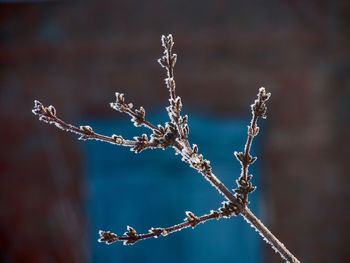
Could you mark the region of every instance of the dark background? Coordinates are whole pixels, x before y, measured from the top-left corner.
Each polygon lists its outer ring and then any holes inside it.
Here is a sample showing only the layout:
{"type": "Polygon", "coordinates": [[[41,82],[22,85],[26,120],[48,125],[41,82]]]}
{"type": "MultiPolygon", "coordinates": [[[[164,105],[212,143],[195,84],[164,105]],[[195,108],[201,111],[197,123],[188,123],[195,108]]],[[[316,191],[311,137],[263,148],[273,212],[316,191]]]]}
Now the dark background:
{"type": "MultiPolygon", "coordinates": [[[[264,221],[288,248],[303,262],[350,262],[349,244],[350,240],[350,212],[348,208],[350,200],[348,162],[350,158],[349,119],[350,76],[349,47],[350,6],[348,1],[131,1],[24,1],[20,3],[0,2],[0,118],[1,122],[0,197],[0,262],[89,262],[89,233],[84,204],[89,195],[83,173],[86,159],[76,138],[39,122],[30,112],[34,99],[56,106],[60,116],[68,121],[89,118],[123,118],[109,108],[108,103],[114,100],[114,91],[125,92],[129,100],[148,109],[158,110],[167,103],[168,95],[163,82],[163,71],[155,61],[161,54],[160,35],[170,33],[174,34],[178,59],[176,67],[177,92],[182,98],[186,110],[219,117],[236,116],[250,120],[249,106],[261,85],[273,94],[268,106],[268,118],[262,130],[261,150],[264,174],[260,189],[264,221]]],[[[265,262],[280,262],[280,258],[267,246],[264,246],[265,262]]]]}

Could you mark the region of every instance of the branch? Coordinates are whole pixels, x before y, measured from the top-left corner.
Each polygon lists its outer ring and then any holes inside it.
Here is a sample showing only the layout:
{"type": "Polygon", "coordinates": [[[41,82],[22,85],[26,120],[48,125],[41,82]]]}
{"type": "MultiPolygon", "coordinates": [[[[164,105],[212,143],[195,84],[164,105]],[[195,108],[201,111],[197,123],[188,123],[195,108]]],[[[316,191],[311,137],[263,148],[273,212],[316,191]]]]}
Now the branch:
{"type": "Polygon", "coordinates": [[[248,137],[245,149],[244,159],[248,159],[248,164],[244,165],[242,169],[243,178],[239,186],[243,190],[242,194],[238,194],[234,195],[212,172],[210,161],[204,159],[203,156],[198,154],[198,149],[197,145],[190,146],[188,141],[189,127],[180,125],[179,126],[180,112],[182,105],[179,98],[178,103],[181,107],[177,107],[174,98],[176,97],[175,88],[175,82],[173,76],[173,70],[177,57],[172,54],[172,49],[174,44],[172,34],[161,38],[164,49],[164,56],[158,60],[162,67],[166,68],[168,77],[166,81],[167,86],[170,91],[170,98],[171,106],[167,108],[171,120],[177,127],[179,134],[183,134],[178,140],[183,146],[181,153],[183,161],[187,162],[193,168],[203,175],[219,192],[237,208],[239,213],[255,228],[264,239],[268,243],[280,254],[282,258],[290,262],[300,262],[286,248],[254,215],[247,206],[248,202],[247,198],[247,194],[251,192],[252,186],[247,175],[248,171],[248,166],[255,160],[249,153],[253,137],[257,135],[258,131],[256,123],[259,116],[265,118],[266,108],[265,102],[269,99],[270,94],[265,92],[264,87],[259,90],[258,100],[252,106],[252,110],[253,116],[250,127],[248,130],[248,137]],[[246,185],[243,180],[247,183],[246,185]]]}
{"type": "Polygon", "coordinates": [[[51,105],[48,107],[46,107],[40,102],[36,100],[34,102],[33,114],[38,116],[40,120],[46,123],[53,124],[60,129],[80,135],[79,140],[97,140],[110,143],[115,145],[119,145],[128,147],[132,147],[131,150],[138,153],[147,148],[155,148],[160,147],[159,142],[155,141],[149,140],[146,134],[144,134],[140,137],[134,137],[135,140],[126,140],[121,136],[113,134],[111,137],[107,136],[96,133],[90,126],[83,126],[77,127],[73,125],[67,123],[60,119],[56,115],[56,109],[51,105]]]}
{"type": "Polygon", "coordinates": [[[136,127],[143,126],[144,126],[152,130],[152,131],[161,132],[161,130],[146,120],[145,121],[145,116],[146,110],[142,107],[140,107],[138,111],[137,108],[134,112],[133,109],[133,104],[131,103],[125,103],[125,100],[124,95],[125,94],[116,92],[115,94],[116,98],[116,102],[114,103],[110,103],[111,108],[112,108],[120,112],[125,113],[132,117],[131,121],[133,122],[136,127]]]}
{"type": "Polygon", "coordinates": [[[181,115],[182,104],[180,96],[176,96],[176,86],[174,76],[174,67],[176,63],[177,59],[177,55],[172,53],[174,43],[173,38],[171,34],[167,36],[162,35],[161,39],[162,45],[164,48],[163,56],[157,61],[162,67],[166,69],[167,77],[165,80],[166,85],[169,90],[170,97],[169,102],[170,102],[170,106],[166,108],[170,119],[172,123],[176,126],[177,131],[179,135],[179,140],[183,143],[185,147],[186,155],[190,155],[192,151],[189,143],[187,139],[188,138],[189,128],[187,124],[188,117],[186,114],[183,118],[181,115]]]}
{"type": "Polygon", "coordinates": [[[178,148],[174,146],[182,156],[182,160],[187,163],[193,168],[203,175],[223,196],[232,195],[232,199],[226,198],[241,210],[244,208],[244,204],[240,198],[235,198],[232,194],[212,172],[212,169],[209,160],[204,159],[202,154],[198,154],[198,145],[193,144],[192,148],[188,140],[188,135],[190,130],[188,125],[186,124],[188,120],[188,116],[181,117],[181,113],[182,105],[180,97],[176,97],[176,89],[174,77],[174,67],[177,59],[177,55],[172,53],[174,43],[172,35],[170,34],[167,36],[162,35],[161,40],[164,49],[163,56],[158,61],[162,67],[166,68],[167,77],[165,81],[170,94],[170,105],[167,109],[171,124],[176,127],[177,133],[177,137],[176,141],[179,142],[182,147],[178,148]]]}
{"type": "Polygon", "coordinates": [[[174,147],[176,151],[180,151],[183,149],[182,145],[175,140],[178,136],[178,131],[175,124],[171,123],[172,122],[167,122],[164,127],[160,123],[157,127],[145,119],[145,109],[142,107],[138,110],[133,111],[133,103],[125,103],[124,94],[116,92],[116,102],[109,104],[112,108],[122,113],[125,113],[132,117],[131,120],[136,127],[144,126],[152,130],[154,132],[151,136],[151,141],[158,145],[159,148],[167,149],[170,145],[174,147]]]}
{"type": "Polygon", "coordinates": [[[109,244],[118,241],[124,241],[124,244],[132,244],[140,240],[167,234],[177,231],[190,226],[195,227],[198,223],[202,223],[215,218],[226,217],[241,214],[251,226],[255,228],[267,243],[271,245],[274,250],[280,254],[282,258],[289,262],[300,262],[287,249],[262,223],[248,208],[248,194],[255,190],[250,181],[252,176],[248,174],[248,168],[257,158],[250,155],[250,150],[253,139],[258,133],[257,121],[259,117],[265,118],[266,108],[265,103],[271,95],[262,88],[259,90],[258,99],[251,105],[252,111],[252,119],[248,131],[248,136],[244,151],[240,153],[235,152],[236,158],[241,162],[242,170],[241,175],[237,181],[239,188],[234,190],[235,194],[230,191],[212,172],[212,168],[209,160],[204,159],[202,155],[198,153],[198,146],[193,143],[192,148],[188,140],[189,128],[187,124],[188,116],[181,116],[182,103],[180,97],[176,96],[174,74],[174,68],[177,58],[176,54],[171,53],[174,43],[172,35],[161,37],[162,45],[164,48],[163,56],[157,61],[166,69],[167,77],[165,80],[170,96],[169,101],[171,105],[166,108],[171,122],[166,122],[164,126],[160,125],[156,126],[145,120],[145,111],[143,107],[133,110],[133,103],[125,103],[124,94],[116,93],[116,102],[110,104],[113,109],[128,114],[135,126],[145,126],[153,131],[149,140],[145,133],[140,137],[134,137],[135,140],[126,140],[120,136],[114,135],[110,137],[95,133],[90,126],[80,126],[79,128],[64,122],[56,117],[56,111],[53,106],[45,107],[39,102],[35,101],[33,113],[39,116],[39,119],[50,124],[54,124],[61,129],[79,134],[81,140],[92,139],[104,141],[114,144],[132,147],[133,152],[140,152],[144,149],[149,148],[160,148],[165,149],[171,146],[182,156],[182,161],[187,163],[196,170],[218,190],[229,202],[224,203],[227,209],[226,214],[222,214],[226,211],[217,212],[213,211],[208,215],[196,217],[190,211],[187,214],[186,222],[167,228],[152,228],[148,234],[144,234],[138,235],[134,229],[129,226],[125,236],[120,237],[112,233],[108,232],[100,231],[101,238],[99,241],[109,244]]]}
{"type": "Polygon", "coordinates": [[[160,236],[166,236],[174,232],[190,227],[195,228],[198,224],[206,222],[210,220],[215,219],[219,220],[221,218],[229,218],[234,215],[238,215],[237,208],[232,203],[228,202],[223,202],[223,206],[217,211],[212,210],[209,214],[198,217],[189,211],[185,211],[187,216],[184,220],[185,222],[166,228],[151,228],[147,234],[138,234],[134,228],[127,226],[128,231],[124,233],[124,236],[118,236],[115,234],[108,231],[99,230],[100,237],[99,242],[104,242],[107,244],[111,244],[118,241],[123,241],[123,245],[131,245],[141,240],[152,238],[156,238],[160,236]]]}
{"type": "Polygon", "coordinates": [[[239,162],[240,162],[242,167],[241,171],[241,175],[238,180],[236,180],[237,184],[239,188],[234,190],[243,200],[244,205],[249,205],[248,198],[248,194],[254,191],[257,187],[253,187],[250,181],[253,175],[248,175],[248,171],[249,165],[255,162],[257,158],[250,155],[250,151],[253,139],[257,135],[259,131],[259,127],[257,125],[257,121],[259,117],[266,118],[266,112],[267,108],[265,104],[271,95],[270,93],[266,93],[265,89],[263,87],[259,89],[258,97],[251,106],[252,115],[252,119],[250,125],[248,128],[248,136],[244,151],[244,153],[240,152],[234,152],[234,154],[239,162]]]}

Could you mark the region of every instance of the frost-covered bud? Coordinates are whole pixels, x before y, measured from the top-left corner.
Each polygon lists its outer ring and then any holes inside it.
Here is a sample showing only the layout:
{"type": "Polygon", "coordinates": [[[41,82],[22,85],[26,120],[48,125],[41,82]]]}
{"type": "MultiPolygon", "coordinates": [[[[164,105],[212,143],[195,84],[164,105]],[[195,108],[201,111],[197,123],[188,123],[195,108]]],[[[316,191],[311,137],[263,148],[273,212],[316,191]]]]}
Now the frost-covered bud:
{"type": "Polygon", "coordinates": [[[156,138],[160,138],[162,137],[169,131],[169,127],[165,128],[161,125],[159,123],[158,128],[159,129],[155,129],[153,130],[153,134],[156,138]]]}
{"type": "Polygon", "coordinates": [[[110,244],[115,242],[119,240],[119,237],[115,234],[108,231],[104,231],[100,230],[99,232],[100,238],[99,237],[98,242],[104,242],[109,245],[110,244]]]}
{"type": "Polygon", "coordinates": [[[136,232],[136,230],[129,226],[127,226],[128,231],[123,234],[129,237],[129,239],[127,240],[125,240],[123,244],[126,245],[131,245],[137,242],[139,237],[136,232]]]}
{"type": "Polygon", "coordinates": [[[165,68],[169,66],[169,61],[167,57],[166,56],[162,56],[162,57],[157,60],[157,61],[161,66],[165,68]]]}
{"type": "Polygon", "coordinates": [[[244,154],[241,152],[236,152],[235,150],[234,154],[238,161],[243,162],[244,160],[244,154]]]}
{"type": "Polygon", "coordinates": [[[266,101],[270,98],[271,94],[272,93],[266,93],[266,91],[264,87],[261,87],[259,90],[259,95],[258,93],[259,98],[263,101],[266,101]]]}
{"type": "Polygon", "coordinates": [[[250,164],[254,163],[257,159],[257,157],[254,157],[249,155],[248,160],[249,164],[250,164]]]}
{"type": "Polygon", "coordinates": [[[85,126],[80,126],[80,130],[83,130],[84,132],[93,133],[93,131],[91,127],[87,125],[85,126]]]}
{"type": "Polygon", "coordinates": [[[166,37],[167,36],[163,35],[161,37],[162,46],[165,48],[167,48],[166,41],[167,43],[166,38],[166,37]]]}
{"type": "Polygon", "coordinates": [[[55,110],[54,106],[50,105],[47,109],[46,107],[47,112],[53,117],[56,117],[56,108],[55,110]]]}
{"type": "Polygon", "coordinates": [[[175,108],[178,112],[180,112],[182,108],[182,104],[181,99],[180,97],[177,97],[174,104],[175,108]]]}
{"type": "Polygon", "coordinates": [[[140,137],[134,137],[134,138],[136,141],[137,142],[133,148],[131,148],[131,151],[135,151],[135,153],[138,153],[145,149],[149,147],[149,140],[146,134],[142,134],[142,136],[140,137]]]}
{"type": "Polygon", "coordinates": [[[245,186],[247,185],[247,181],[245,180],[244,179],[242,176],[238,179],[237,183],[240,185],[245,186]]]}
{"type": "Polygon", "coordinates": [[[124,103],[124,95],[125,94],[116,92],[115,94],[116,98],[116,103],[124,103]]]}
{"type": "Polygon", "coordinates": [[[146,142],[148,141],[148,138],[146,134],[142,134],[142,140],[146,142]]]}
{"type": "Polygon", "coordinates": [[[172,48],[174,44],[173,38],[171,34],[167,35],[169,36],[162,35],[161,39],[162,45],[164,48],[170,52],[171,52],[172,48]]]}
{"type": "Polygon", "coordinates": [[[174,67],[176,63],[177,59],[177,54],[173,54],[171,58],[171,66],[174,67]]]}
{"type": "Polygon", "coordinates": [[[148,231],[151,233],[152,233],[156,234],[155,238],[156,238],[161,235],[162,235],[162,234],[164,230],[163,228],[152,228],[148,231]]]}
{"type": "Polygon", "coordinates": [[[113,133],[112,138],[115,142],[117,144],[122,144],[124,140],[122,136],[119,136],[114,134],[113,133]]]}
{"type": "Polygon", "coordinates": [[[250,126],[248,126],[248,135],[251,136],[255,136],[257,135],[259,131],[259,127],[256,127],[254,128],[250,126]]]}
{"type": "Polygon", "coordinates": [[[139,116],[140,118],[144,119],[145,115],[145,113],[146,113],[144,108],[141,106],[139,110],[135,110],[135,111],[139,116]]]}
{"type": "Polygon", "coordinates": [[[211,168],[212,170],[210,163],[210,161],[208,160],[204,160],[202,163],[202,167],[201,167],[203,171],[204,172],[208,173],[211,172],[211,168]]]}
{"type": "Polygon", "coordinates": [[[195,144],[193,144],[193,152],[194,154],[198,153],[198,146],[195,144]]]}
{"type": "Polygon", "coordinates": [[[187,218],[185,218],[185,221],[189,222],[191,225],[193,229],[199,222],[200,224],[200,222],[199,218],[194,215],[191,211],[186,211],[187,218]]]}
{"type": "Polygon", "coordinates": [[[127,226],[128,231],[124,233],[126,235],[130,237],[135,237],[137,234],[136,230],[130,226],[127,226]]]}
{"type": "Polygon", "coordinates": [[[165,81],[167,88],[170,89],[170,90],[175,88],[175,82],[173,78],[166,78],[165,81]]]}
{"type": "Polygon", "coordinates": [[[200,165],[201,164],[201,160],[197,154],[193,154],[190,158],[189,161],[190,165],[194,167],[193,168],[197,169],[200,165]]]}
{"type": "Polygon", "coordinates": [[[161,133],[165,133],[165,129],[162,125],[158,124],[158,128],[161,133]]]}
{"type": "Polygon", "coordinates": [[[45,113],[45,109],[43,105],[40,101],[36,100],[34,102],[34,108],[32,109],[32,113],[35,115],[40,115],[45,113]]]}
{"type": "Polygon", "coordinates": [[[257,108],[256,114],[264,119],[266,118],[266,114],[267,108],[265,104],[262,104],[258,110],[257,108]]]}
{"type": "Polygon", "coordinates": [[[181,124],[184,124],[188,122],[188,115],[186,115],[183,117],[182,118],[181,124]]]}
{"type": "Polygon", "coordinates": [[[183,129],[184,137],[186,138],[188,136],[189,132],[189,126],[186,124],[185,124],[183,129]]]}

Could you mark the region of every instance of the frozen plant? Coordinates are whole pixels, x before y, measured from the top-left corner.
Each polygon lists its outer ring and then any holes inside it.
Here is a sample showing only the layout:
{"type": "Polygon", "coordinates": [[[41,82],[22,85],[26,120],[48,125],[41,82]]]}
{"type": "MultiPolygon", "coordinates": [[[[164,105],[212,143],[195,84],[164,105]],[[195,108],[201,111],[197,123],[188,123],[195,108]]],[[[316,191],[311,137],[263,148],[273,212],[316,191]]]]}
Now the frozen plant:
{"type": "Polygon", "coordinates": [[[110,232],[101,230],[99,242],[105,242],[107,245],[121,240],[124,244],[133,244],[140,240],[167,235],[173,232],[189,227],[195,228],[199,224],[213,219],[228,218],[234,216],[241,215],[263,238],[286,262],[299,262],[297,258],[277,239],[249,209],[248,195],[256,189],[250,181],[253,176],[248,174],[248,167],[258,159],[250,155],[250,151],[253,139],[260,132],[257,123],[259,117],[266,118],[266,103],[270,96],[264,88],[260,88],[256,99],[251,106],[252,117],[247,134],[247,140],[243,151],[234,153],[241,166],[241,173],[237,181],[237,189],[230,191],[214,174],[209,160],[205,159],[199,152],[197,144],[191,145],[188,140],[189,128],[187,121],[189,116],[181,114],[182,105],[181,98],[176,95],[174,72],[174,67],[178,56],[172,52],[174,43],[172,35],[162,36],[161,40],[164,51],[163,55],[158,61],[161,66],[165,68],[167,76],[165,83],[170,95],[169,101],[170,105],[166,108],[170,120],[163,125],[155,125],[146,120],[144,108],[135,109],[132,103],[127,103],[123,94],[116,92],[116,101],[109,104],[112,108],[120,112],[128,114],[135,126],[145,126],[151,130],[150,136],[143,134],[130,140],[118,135],[107,136],[96,133],[90,126],[82,126],[78,127],[67,123],[57,117],[55,108],[52,106],[46,107],[40,102],[36,100],[32,112],[39,117],[39,120],[55,125],[60,129],[78,134],[80,140],[88,140],[93,139],[128,147],[133,151],[137,153],[149,148],[157,148],[166,149],[172,146],[176,154],[182,155],[182,160],[199,173],[226,198],[221,207],[216,210],[211,210],[207,215],[196,216],[190,211],[185,212],[187,216],[182,223],[167,228],[151,228],[147,234],[138,234],[134,228],[127,226],[127,232],[120,236],[110,232]]]}

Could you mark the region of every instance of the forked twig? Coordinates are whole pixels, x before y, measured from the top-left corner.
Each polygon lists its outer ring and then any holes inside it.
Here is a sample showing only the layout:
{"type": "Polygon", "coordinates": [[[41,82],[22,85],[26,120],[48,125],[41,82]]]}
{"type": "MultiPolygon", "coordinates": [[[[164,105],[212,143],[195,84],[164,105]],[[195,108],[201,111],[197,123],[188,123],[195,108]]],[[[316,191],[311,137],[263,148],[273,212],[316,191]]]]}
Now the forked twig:
{"type": "Polygon", "coordinates": [[[211,219],[227,218],[232,216],[241,214],[250,225],[255,228],[268,244],[288,262],[300,262],[287,249],[262,223],[248,208],[248,194],[256,189],[250,181],[253,175],[248,175],[248,168],[257,158],[250,155],[250,150],[253,139],[259,132],[257,121],[259,117],[266,118],[266,102],[271,94],[266,92],[264,88],[259,89],[258,97],[251,106],[252,114],[252,119],[248,129],[248,138],[243,152],[235,152],[234,154],[241,164],[242,169],[241,174],[237,181],[238,189],[234,189],[234,194],[213,174],[210,162],[198,153],[198,148],[195,144],[191,146],[188,140],[189,129],[187,115],[181,116],[182,105],[181,98],[176,95],[174,75],[174,67],[178,56],[172,53],[174,43],[172,35],[161,37],[164,54],[158,61],[161,66],[165,68],[167,75],[165,82],[170,94],[170,105],[166,108],[170,119],[165,125],[154,125],[145,119],[145,111],[143,107],[133,110],[133,103],[126,103],[123,94],[116,93],[116,101],[110,104],[113,109],[128,114],[135,126],[144,126],[153,131],[149,138],[145,133],[131,141],[117,135],[107,136],[96,133],[90,126],[84,126],[76,127],[63,121],[56,116],[56,111],[53,106],[45,107],[40,101],[35,101],[33,112],[40,120],[55,125],[61,129],[79,134],[81,140],[93,139],[107,142],[118,145],[129,147],[137,153],[149,148],[160,148],[164,149],[171,147],[175,149],[176,153],[182,155],[182,160],[196,170],[216,188],[228,201],[217,211],[212,211],[208,214],[196,218],[192,212],[186,212],[187,216],[185,222],[166,228],[151,228],[147,234],[137,234],[136,230],[128,226],[128,230],[122,237],[108,231],[100,231],[100,241],[109,244],[122,240],[125,244],[133,244],[137,241],[154,237],[163,236],[190,226],[194,227],[211,219]]]}

